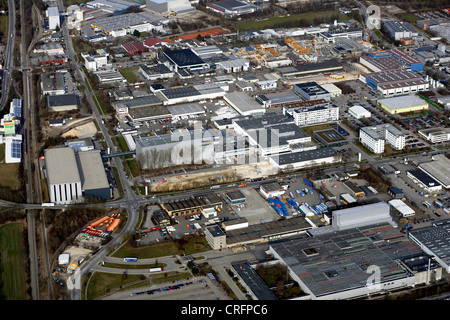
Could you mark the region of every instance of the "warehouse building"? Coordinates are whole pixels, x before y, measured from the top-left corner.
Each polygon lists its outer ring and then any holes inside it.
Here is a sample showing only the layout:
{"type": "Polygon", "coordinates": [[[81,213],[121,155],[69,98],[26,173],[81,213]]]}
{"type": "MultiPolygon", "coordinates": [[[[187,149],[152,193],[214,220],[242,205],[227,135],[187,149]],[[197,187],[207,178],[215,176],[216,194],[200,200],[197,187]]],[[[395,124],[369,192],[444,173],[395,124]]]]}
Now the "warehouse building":
{"type": "Polygon", "coordinates": [[[234,124],[233,128],[236,133],[241,135],[247,137],[251,145],[258,147],[258,153],[264,156],[272,154],[276,154],[291,151],[296,148],[300,148],[307,147],[311,141],[311,137],[305,132],[293,123],[292,119],[286,116],[274,113],[270,113],[262,116],[250,117],[242,119],[240,118],[231,120],[234,124]]]}
{"type": "Polygon", "coordinates": [[[441,127],[443,128],[430,128],[426,129],[418,130],[419,135],[421,136],[432,143],[440,143],[450,141],[450,129],[445,127],[441,127]]]}
{"type": "Polygon", "coordinates": [[[81,179],[76,159],[74,149],[65,147],[63,148],[58,148],[46,149],[44,153],[46,174],[50,202],[61,204],[67,204],[81,201],[82,197],[82,190],[81,179]]]}
{"type": "Polygon", "coordinates": [[[112,37],[118,37],[133,33],[136,30],[140,32],[147,32],[151,31],[164,32],[169,19],[160,17],[149,12],[133,12],[135,13],[130,13],[112,16],[95,20],[91,25],[94,28],[99,28],[106,34],[112,37]]]}
{"type": "Polygon", "coordinates": [[[348,113],[352,116],[357,119],[368,118],[370,118],[372,113],[362,106],[356,105],[354,106],[353,106],[348,109],[348,113]]]}
{"type": "Polygon", "coordinates": [[[56,28],[60,28],[61,22],[60,14],[58,8],[59,7],[48,7],[46,11],[46,16],[48,19],[48,29],[51,30],[55,30],[56,28]]]}
{"type": "Polygon", "coordinates": [[[233,190],[235,191],[230,191],[226,193],[226,197],[228,201],[232,204],[241,204],[246,202],[246,198],[244,194],[239,190],[233,190]]]}
{"type": "Polygon", "coordinates": [[[163,202],[160,204],[162,208],[170,217],[179,216],[199,214],[203,214],[203,211],[207,209],[214,208],[215,210],[222,209],[223,204],[220,198],[214,193],[210,193],[199,196],[182,199],[172,200],[167,202],[163,202]]]}
{"type": "Polygon", "coordinates": [[[195,10],[195,9],[188,0],[147,0],[146,3],[146,8],[150,10],[161,14],[165,14],[173,12],[182,12],[191,10],[195,10]]]}
{"type": "Polygon", "coordinates": [[[391,49],[382,51],[372,52],[368,53],[368,56],[372,58],[377,59],[389,57],[393,57],[396,58],[410,68],[410,70],[414,72],[418,72],[423,71],[423,63],[414,57],[405,52],[398,48],[393,48],[395,49],[391,49]]]}
{"type": "Polygon", "coordinates": [[[65,87],[64,74],[60,72],[45,72],[47,73],[42,73],[41,78],[41,86],[42,94],[45,95],[60,95],[65,94],[65,87]]]}
{"type": "MultiPolygon", "coordinates": [[[[365,298],[370,294],[375,294],[397,289],[410,287],[416,284],[415,274],[408,271],[397,263],[397,259],[408,258],[422,253],[419,247],[416,246],[390,224],[382,223],[373,225],[348,229],[343,231],[327,231],[308,237],[296,237],[278,241],[270,242],[268,253],[287,267],[290,275],[301,287],[311,300],[339,300],[357,298],[365,298]],[[371,275],[374,271],[371,266],[377,266],[377,270],[380,277],[376,283],[371,275]]],[[[311,231],[321,230],[322,228],[312,229],[308,234],[316,234],[311,231]]]]}
{"type": "Polygon", "coordinates": [[[83,195],[103,200],[111,200],[111,190],[105,171],[102,158],[100,154],[100,150],[91,150],[89,151],[76,152],[75,155],[81,180],[82,191],[83,195]]]}
{"type": "Polygon", "coordinates": [[[50,112],[62,112],[66,111],[75,110],[79,107],[80,104],[78,95],[74,94],[64,94],[60,95],[48,95],[47,98],[47,106],[50,112]]]}
{"type": "Polygon", "coordinates": [[[389,98],[377,100],[377,105],[384,109],[386,111],[391,114],[397,114],[411,112],[421,112],[429,108],[428,103],[417,95],[409,94],[411,95],[404,95],[396,97],[389,98]]]}
{"type": "Polygon", "coordinates": [[[432,158],[433,161],[429,162],[420,163],[418,168],[430,176],[446,189],[450,189],[450,161],[445,155],[442,154],[438,155],[433,155],[432,158]]]}
{"type": "Polygon", "coordinates": [[[225,97],[226,93],[220,86],[214,83],[206,83],[204,84],[166,89],[162,89],[156,94],[161,100],[164,105],[170,105],[182,103],[189,103],[197,101],[213,99],[225,97]]]}
{"type": "Polygon", "coordinates": [[[415,92],[425,91],[429,89],[429,84],[420,74],[407,70],[400,69],[396,70],[385,71],[363,74],[359,76],[359,80],[371,87],[381,92],[385,96],[389,96],[407,94],[415,92]]]}
{"type": "Polygon", "coordinates": [[[367,226],[380,223],[388,223],[395,227],[396,227],[395,223],[390,215],[390,209],[388,204],[384,202],[379,202],[377,203],[369,204],[355,207],[337,210],[332,212],[332,226],[338,231],[367,226]]]}
{"type": "Polygon", "coordinates": [[[404,149],[405,145],[405,137],[403,133],[399,130],[390,124],[383,124],[379,125],[360,128],[359,135],[359,141],[365,146],[372,152],[378,154],[384,152],[384,147],[386,143],[390,145],[393,149],[398,150],[404,149]]]}
{"type": "Polygon", "coordinates": [[[343,70],[342,64],[337,61],[333,60],[328,60],[330,61],[326,61],[318,63],[313,63],[293,66],[278,68],[277,71],[283,78],[300,77],[314,74],[323,73],[338,72],[343,70]]]}
{"type": "Polygon", "coordinates": [[[252,4],[243,1],[233,0],[226,0],[213,3],[208,3],[205,7],[213,11],[221,14],[225,16],[236,16],[253,13],[253,12],[257,11],[258,7],[252,4]]]}
{"type": "Polygon", "coordinates": [[[58,147],[44,150],[46,175],[47,179],[50,201],[59,204],[67,204],[84,201],[83,196],[90,196],[104,200],[111,200],[111,192],[107,177],[104,168],[102,159],[99,150],[75,152],[73,148],[67,147],[58,147]]]}
{"type": "Polygon", "coordinates": [[[396,41],[400,41],[402,39],[410,39],[419,35],[419,32],[413,27],[408,23],[400,21],[394,20],[386,20],[388,21],[384,21],[383,26],[384,28],[392,39],[396,41]]]}
{"type": "Polygon", "coordinates": [[[144,76],[146,80],[151,80],[168,79],[173,77],[174,76],[174,72],[169,69],[168,67],[163,64],[158,64],[151,66],[150,66],[142,64],[139,67],[139,72],[144,76]]]}
{"type": "Polygon", "coordinates": [[[287,153],[271,156],[269,158],[269,163],[276,168],[283,170],[290,169],[294,170],[296,169],[300,169],[334,163],[342,161],[333,148],[329,147],[324,148],[295,152],[287,153]]]}
{"type": "Polygon", "coordinates": [[[314,100],[323,99],[329,102],[331,98],[331,94],[325,89],[321,86],[319,85],[315,82],[304,82],[306,83],[302,83],[296,84],[294,86],[294,92],[296,93],[308,101],[314,100]]]}
{"type": "Polygon", "coordinates": [[[131,41],[129,42],[128,42],[121,44],[121,47],[125,49],[128,54],[132,56],[141,54],[148,51],[146,47],[143,44],[143,43],[135,41],[131,41]]]}
{"type": "Polygon", "coordinates": [[[267,199],[271,198],[275,198],[283,195],[287,191],[278,183],[274,182],[272,183],[265,183],[260,185],[260,191],[263,196],[267,199]]]}
{"type": "Polygon", "coordinates": [[[450,219],[433,222],[431,227],[425,227],[409,231],[408,237],[422,249],[425,253],[434,257],[434,258],[447,273],[450,272],[450,219]]]}
{"type": "Polygon", "coordinates": [[[99,9],[108,13],[116,15],[127,13],[134,9],[140,8],[140,4],[124,0],[94,0],[92,1],[86,2],[86,8],[91,9],[99,9]]]}
{"type": "Polygon", "coordinates": [[[407,65],[399,59],[392,55],[377,57],[373,57],[369,55],[368,56],[360,57],[360,63],[370,69],[371,71],[376,72],[387,71],[392,70],[403,69],[407,69],[409,65],[407,65]]]}
{"type": "Polygon", "coordinates": [[[266,109],[248,94],[244,92],[231,92],[233,93],[228,93],[224,95],[224,101],[241,115],[247,115],[245,116],[254,115],[260,115],[265,113],[266,109]]]}
{"type": "Polygon", "coordinates": [[[435,192],[439,192],[442,188],[442,185],[439,183],[432,177],[422,170],[417,169],[415,170],[407,170],[406,172],[407,176],[411,179],[427,192],[431,193],[435,192]]]}
{"type": "Polygon", "coordinates": [[[402,200],[398,199],[394,199],[389,201],[388,200],[389,205],[390,205],[404,217],[408,217],[413,216],[415,215],[415,211],[412,208],[405,204],[402,200]]]}
{"type": "Polygon", "coordinates": [[[175,50],[167,51],[163,52],[164,56],[168,59],[169,63],[173,66],[175,71],[178,72],[182,70],[186,70],[191,72],[196,71],[204,70],[208,68],[208,64],[193,51],[190,49],[181,49],[179,50],[175,50]]]}
{"type": "Polygon", "coordinates": [[[231,266],[234,272],[237,276],[252,298],[254,300],[277,300],[275,295],[263,280],[247,261],[237,261],[239,262],[232,263],[231,266]]]}

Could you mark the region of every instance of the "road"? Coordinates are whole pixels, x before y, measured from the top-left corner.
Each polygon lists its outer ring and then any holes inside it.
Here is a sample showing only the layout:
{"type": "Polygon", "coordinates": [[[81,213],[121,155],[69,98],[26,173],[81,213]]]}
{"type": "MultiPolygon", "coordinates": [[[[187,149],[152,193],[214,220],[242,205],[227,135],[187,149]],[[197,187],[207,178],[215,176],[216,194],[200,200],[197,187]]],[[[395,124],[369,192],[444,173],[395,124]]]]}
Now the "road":
{"type": "Polygon", "coordinates": [[[11,84],[11,73],[13,69],[14,63],[14,57],[15,37],[15,23],[16,19],[15,14],[16,10],[14,0],[8,0],[8,29],[6,49],[5,49],[3,65],[3,78],[1,82],[0,112],[4,108],[6,103],[7,99],[8,92],[11,84]]]}

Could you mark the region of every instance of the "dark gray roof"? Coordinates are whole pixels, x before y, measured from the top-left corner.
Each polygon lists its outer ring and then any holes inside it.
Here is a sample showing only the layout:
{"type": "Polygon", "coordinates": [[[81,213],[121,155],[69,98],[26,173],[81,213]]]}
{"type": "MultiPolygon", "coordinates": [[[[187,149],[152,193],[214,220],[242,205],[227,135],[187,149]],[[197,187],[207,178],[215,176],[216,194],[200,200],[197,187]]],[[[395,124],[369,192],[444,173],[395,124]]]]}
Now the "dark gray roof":
{"type": "Polygon", "coordinates": [[[336,150],[330,147],[325,147],[327,148],[322,148],[313,150],[296,152],[292,153],[281,154],[277,156],[279,165],[285,165],[299,162],[315,160],[319,162],[321,159],[331,157],[337,154],[336,150]]]}
{"type": "Polygon", "coordinates": [[[47,106],[50,107],[66,106],[73,105],[79,105],[79,100],[78,95],[74,94],[66,94],[64,95],[49,95],[47,98],[47,106]]]}
{"type": "Polygon", "coordinates": [[[179,49],[181,50],[176,50],[164,52],[164,55],[171,61],[177,65],[181,67],[184,67],[194,65],[204,64],[205,62],[191,50],[189,49],[179,49]]]}

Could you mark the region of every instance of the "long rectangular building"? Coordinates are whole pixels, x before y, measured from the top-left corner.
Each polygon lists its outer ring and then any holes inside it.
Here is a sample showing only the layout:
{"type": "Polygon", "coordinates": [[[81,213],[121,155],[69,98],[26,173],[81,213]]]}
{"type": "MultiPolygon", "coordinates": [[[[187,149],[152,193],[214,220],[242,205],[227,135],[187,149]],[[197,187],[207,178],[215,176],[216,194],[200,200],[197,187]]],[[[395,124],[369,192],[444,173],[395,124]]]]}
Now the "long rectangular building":
{"type": "Polygon", "coordinates": [[[429,89],[429,83],[418,73],[403,69],[396,69],[398,70],[393,70],[370,73],[363,74],[359,76],[359,80],[371,87],[381,92],[385,96],[389,96],[413,93],[421,91],[425,91],[429,89]]]}

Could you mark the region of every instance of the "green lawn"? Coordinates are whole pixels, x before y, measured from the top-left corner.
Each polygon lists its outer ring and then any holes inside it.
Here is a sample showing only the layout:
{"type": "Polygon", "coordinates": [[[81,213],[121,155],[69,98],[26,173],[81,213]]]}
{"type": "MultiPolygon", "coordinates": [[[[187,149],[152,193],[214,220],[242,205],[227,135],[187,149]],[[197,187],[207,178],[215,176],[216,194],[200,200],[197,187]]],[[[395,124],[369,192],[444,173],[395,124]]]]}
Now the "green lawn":
{"type": "Polygon", "coordinates": [[[122,274],[112,274],[99,272],[95,272],[91,278],[89,282],[88,292],[87,297],[88,300],[92,300],[107,294],[112,290],[122,287],[126,286],[128,284],[139,281],[141,279],[141,275],[134,275],[128,274],[125,280],[122,274]]]}
{"type": "Polygon", "coordinates": [[[406,20],[414,24],[418,21],[421,19],[416,16],[412,14],[402,14],[401,17],[406,20]]]}
{"type": "Polygon", "coordinates": [[[119,69],[121,74],[123,75],[128,82],[128,83],[132,83],[140,81],[134,72],[139,69],[139,66],[132,66],[134,67],[123,68],[119,69]]]}
{"type": "Polygon", "coordinates": [[[241,31],[244,30],[249,30],[258,29],[269,28],[279,23],[290,21],[296,21],[305,20],[309,24],[313,24],[313,20],[317,17],[319,18],[337,16],[339,17],[339,20],[349,20],[349,17],[340,13],[339,11],[335,10],[331,11],[328,11],[302,14],[287,16],[269,18],[264,20],[256,21],[252,21],[241,23],[236,25],[235,28],[241,31]]]}
{"type": "Polygon", "coordinates": [[[161,243],[153,245],[134,248],[128,243],[124,244],[120,249],[113,254],[113,257],[118,257],[123,258],[128,256],[135,257],[141,259],[156,258],[166,256],[171,256],[175,255],[179,253],[177,246],[173,242],[161,243]]]}
{"type": "Polygon", "coordinates": [[[21,223],[11,223],[0,227],[0,248],[1,258],[0,262],[1,278],[3,284],[2,293],[5,300],[27,300],[27,289],[25,268],[23,255],[24,251],[22,232],[22,227],[21,223]]]}

